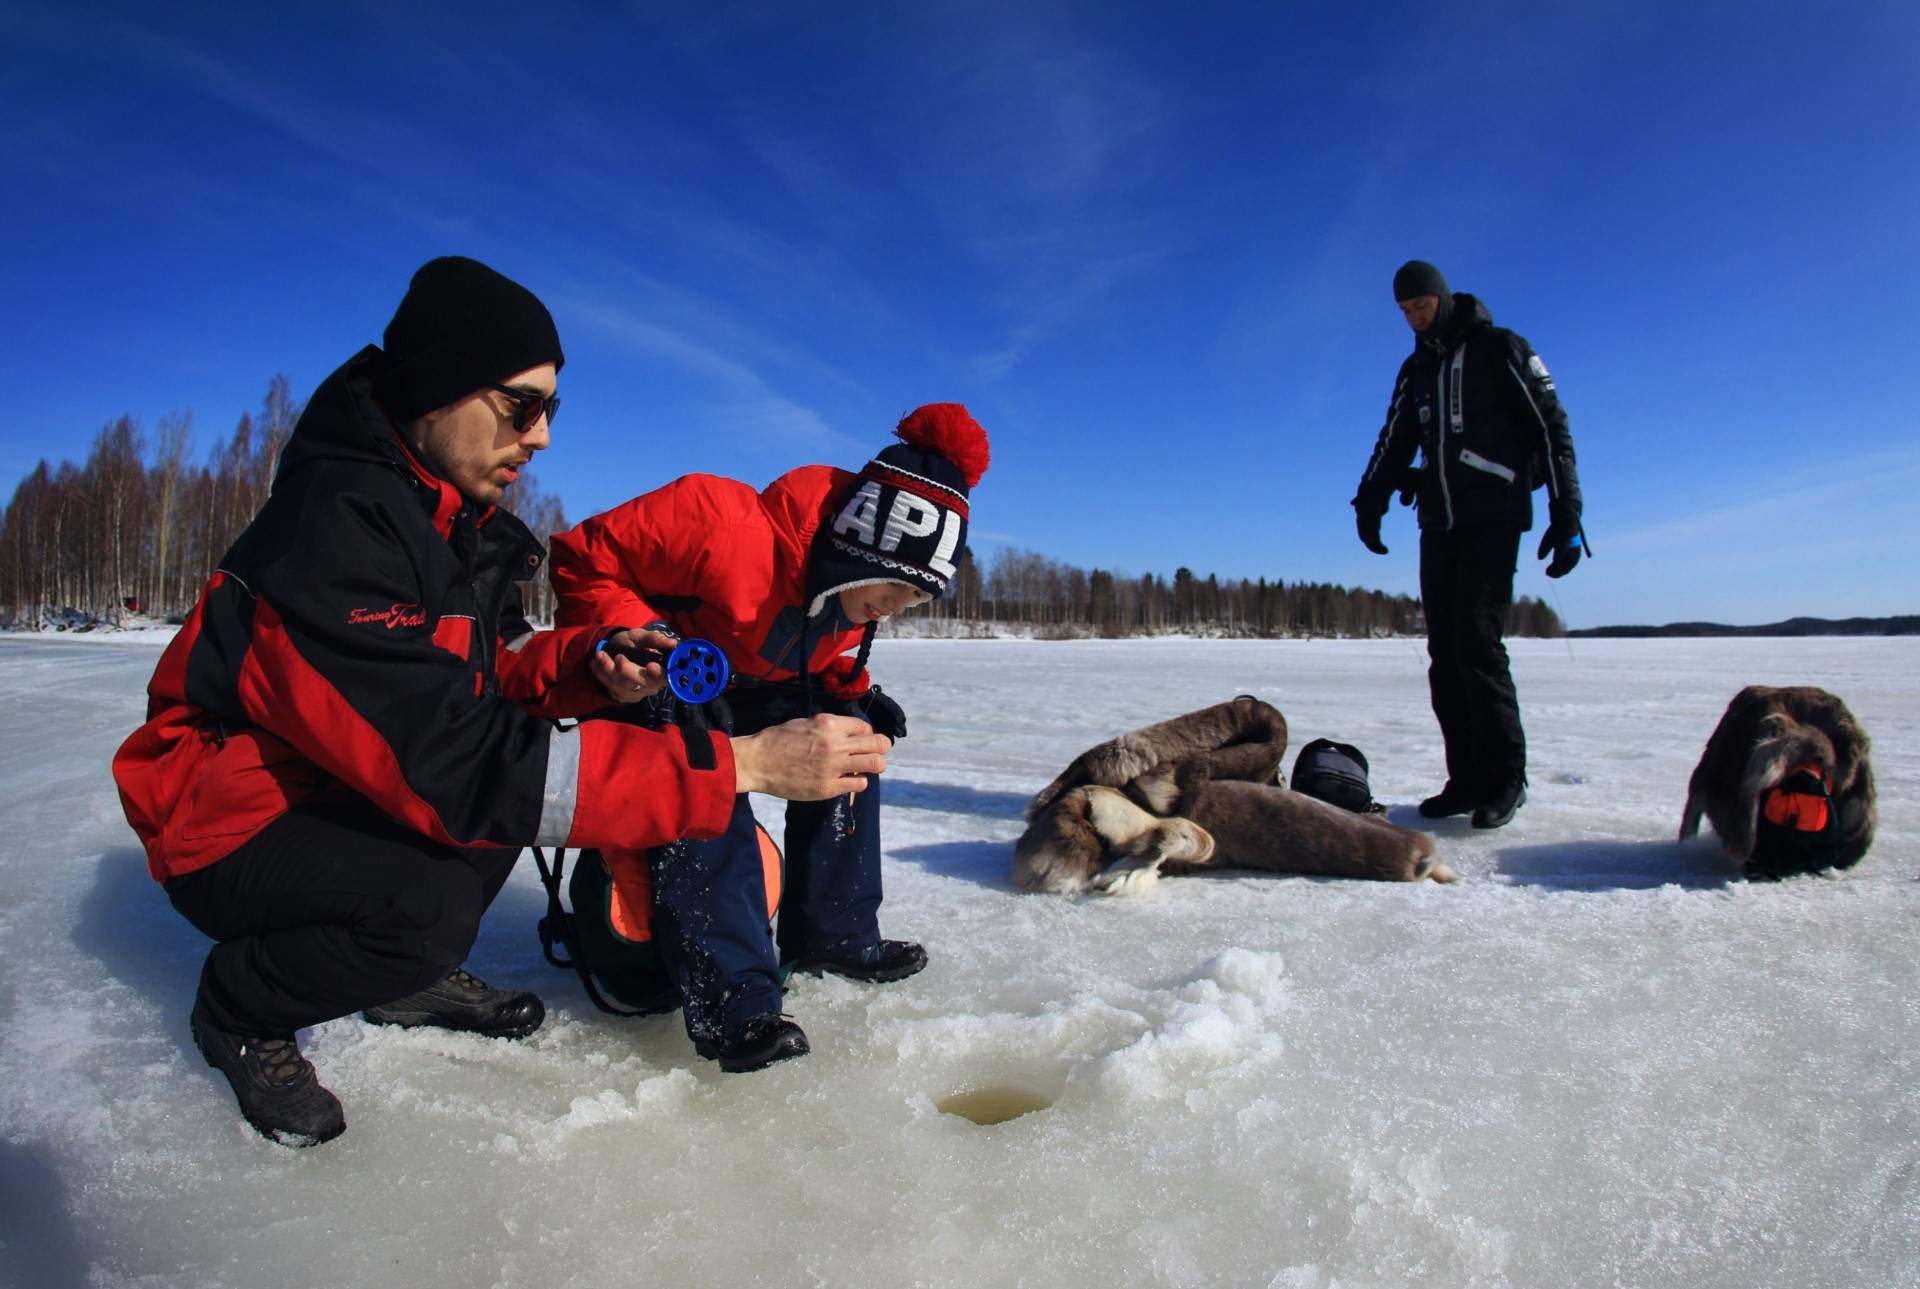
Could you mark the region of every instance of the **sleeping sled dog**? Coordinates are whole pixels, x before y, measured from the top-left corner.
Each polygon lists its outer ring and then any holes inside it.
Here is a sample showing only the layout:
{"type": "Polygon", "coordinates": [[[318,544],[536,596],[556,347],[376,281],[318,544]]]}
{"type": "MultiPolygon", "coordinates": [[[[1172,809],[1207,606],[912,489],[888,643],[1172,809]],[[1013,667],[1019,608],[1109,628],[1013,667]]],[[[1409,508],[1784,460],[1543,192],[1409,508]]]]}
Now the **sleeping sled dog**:
{"type": "Polygon", "coordinates": [[[1275,782],[1288,739],[1284,717],[1265,701],[1243,697],[1121,735],[1082,754],[1030,802],[1024,813],[1030,825],[1015,846],[1012,881],[1021,890],[1067,894],[1090,888],[1108,894],[1133,893],[1149,888],[1162,874],[1180,875],[1228,865],[1283,873],[1399,881],[1455,881],[1453,870],[1435,859],[1432,837],[1293,792],[1275,782]]]}
{"type": "Polygon", "coordinates": [[[1695,836],[1704,813],[1728,857],[1742,861],[1750,878],[1767,878],[1826,867],[1848,868],[1870,849],[1876,822],[1876,797],[1867,735],[1840,698],[1820,688],[1748,686],[1736,694],[1707,743],[1692,776],[1678,837],[1683,841],[1695,836]],[[1790,830],[1766,826],[1776,791],[1789,791],[1816,769],[1814,792],[1825,791],[1826,801],[1814,805],[1830,822],[1818,838],[1795,838],[1790,830]]]}

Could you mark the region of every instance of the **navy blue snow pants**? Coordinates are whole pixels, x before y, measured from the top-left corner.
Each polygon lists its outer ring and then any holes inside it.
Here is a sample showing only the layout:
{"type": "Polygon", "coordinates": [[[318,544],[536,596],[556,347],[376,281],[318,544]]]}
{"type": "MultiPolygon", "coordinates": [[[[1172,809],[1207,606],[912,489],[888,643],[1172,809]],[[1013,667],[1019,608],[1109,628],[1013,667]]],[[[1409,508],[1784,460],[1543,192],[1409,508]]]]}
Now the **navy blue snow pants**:
{"type": "Polygon", "coordinates": [[[766,886],[754,821],[745,793],[737,797],[728,830],[721,838],[680,842],[653,851],[654,941],[682,993],[688,1034],[696,1040],[719,1038],[753,1016],[781,1010],[781,965],[822,957],[844,957],[879,940],[877,913],[881,898],[879,828],[880,780],[870,777],[865,792],[824,802],[792,802],[787,805],[777,954],[766,916],[766,886]]]}

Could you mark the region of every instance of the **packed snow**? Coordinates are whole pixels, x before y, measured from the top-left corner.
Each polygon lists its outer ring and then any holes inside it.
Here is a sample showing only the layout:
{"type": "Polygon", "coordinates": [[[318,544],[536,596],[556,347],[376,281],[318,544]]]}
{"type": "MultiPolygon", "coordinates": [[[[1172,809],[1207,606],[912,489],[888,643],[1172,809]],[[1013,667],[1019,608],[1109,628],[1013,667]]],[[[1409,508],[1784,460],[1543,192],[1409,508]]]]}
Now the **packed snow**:
{"type": "Polygon", "coordinates": [[[469,966],[496,984],[539,987],[552,1011],[525,1043],[330,1022],[304,1044],[348,1114],[344,1138],[299,1152],[256,1137],[191,1045],[185,1021],[205,943],[151,883],[106,771],[112,749],[138,721],[157,642],[0,638],[0,953],[0,1282],[25,1286],[626,1286],[635,1284],[1178,1286],[1913,1286],[1920,1263],[1920,749],[1920,640],[1512,641],[1531,747],[1531,800],[1509,828],[1483,834],[1454,819],[1432,828],[1460,884],[1389,885],[1252,875],[1166,880],[1138,898],[1020,896],[1007,880],[1022,804],[1078,751],[1121,731],[1249,691],[1285,711],[1296,747],[1321,734],[1360,745],[1397,823],[1443,778],[1420,641],[881,641],[874,669],[912,718],[885,782],[886,933],[925,940],[933,965],[892,987],[798,979],[786,1001],[813,1041],[812,1056],[745,1076],[697,1060],[676,1018],[606,1018],[540,956],[533,929],[543,898],[526,860],[490,914],[469,966]],[[1844,697],[1875,739],[1882,828],[1868,859],[1847,874],[1748,886],[1710,840],[1674,842],[1688,772],[1730,696],[1753,682],[1822,684],[1844,697]],[[939,1107],[966,1107],[1043,1108],[985,1127],[939,1107]]]}

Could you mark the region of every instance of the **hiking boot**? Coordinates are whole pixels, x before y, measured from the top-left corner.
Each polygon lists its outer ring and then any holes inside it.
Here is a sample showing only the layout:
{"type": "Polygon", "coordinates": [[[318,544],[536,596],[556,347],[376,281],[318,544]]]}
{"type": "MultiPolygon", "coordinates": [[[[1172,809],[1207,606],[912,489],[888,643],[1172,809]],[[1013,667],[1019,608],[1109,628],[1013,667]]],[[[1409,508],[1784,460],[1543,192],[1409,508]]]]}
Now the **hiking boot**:
{"type": "Polygon", "coordinates": [[[914,975],[927,965],[927,954],[919,943],[891,940],[882,940],[841,957],[802,959],[794,966],[795,970],[817,977],[828,971],[847,978],[873,983],[893,982],[914,975]]]}
{"type": "Polygon", "coordinates": [[[779,1013],[767,1013],[749,1018],[732,1034],[717,1040],[696,1040],[695,1051],[703,1058],[718,1061],[722,1070],[728,1072],[752,1072],[778,1062],[806,1055],[811,1049],[804,1032],[791,1018],[779,1013]]]}
{"type": "Polygon", "coordinates": [[[1474,808],[1471,824],[1476,829],[1492,829],[1501,827],[1509,823],[1526,800],[1524,782],[1514,782],[1474,808]]]}
{"type": "Polygon", "coordinates": [[[1439,793],[1420,802],[1417,813],[1426,818],[1442,818],[1466,814],[1474,811],[1478,803],[1474,799],[1474,794],[1450,779],[1439,793]]]}
{"type": "Polygon", "coordinates": [[[429,1026],[493,1037],[520,1039],[538,1030],[546,1013],[541,999],[531,992],[496,990],[463,969],[457,969],[441,981],[398,1000],[365,1010],[362,1017],[370,1023],[406,1027],[429,1026]]]}
{"type": "Polygon", "coordinates": [[[264,1039],[237,1035],[221,1029],[208,1012],[203,998],[197,997],[190,1019],[190,1033],[208,1065],[220,1071],[230,1083],[244,1119],[262,1135],[282,1145],[303,1148],[337,1138],[346,1127],[340,1102],[319,1083],[314,1067],[303,1057],[293,1039],[264,1039]]]}

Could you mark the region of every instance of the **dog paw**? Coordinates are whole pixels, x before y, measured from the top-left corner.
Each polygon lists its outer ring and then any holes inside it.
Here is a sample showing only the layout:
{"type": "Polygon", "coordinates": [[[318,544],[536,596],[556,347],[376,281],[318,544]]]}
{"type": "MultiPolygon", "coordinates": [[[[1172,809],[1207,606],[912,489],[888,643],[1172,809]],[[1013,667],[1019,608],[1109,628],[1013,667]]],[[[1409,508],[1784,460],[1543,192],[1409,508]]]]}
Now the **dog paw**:
{"type": "Polygon", "coordinates": [[[1095,894],[1114,896],[1137,895],[1145,892],[1157,884],[1160,874],[1157,865],[1148,866],[1110,869],[1096,876],[1089,885],[1095,894]]]}
{"type": "Polygon", "coordinates": [[[1437,860],[1422,860],[1415,870],[1414,880],[1430,880],[1444,884],[1451,884],[1458,880],[1458,874],[1445,863],[1437,860]]]}

